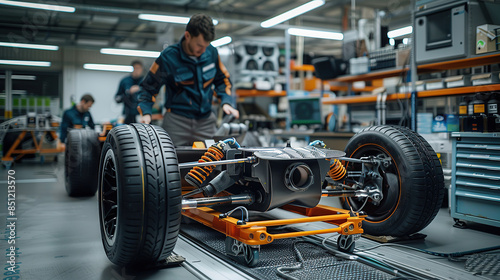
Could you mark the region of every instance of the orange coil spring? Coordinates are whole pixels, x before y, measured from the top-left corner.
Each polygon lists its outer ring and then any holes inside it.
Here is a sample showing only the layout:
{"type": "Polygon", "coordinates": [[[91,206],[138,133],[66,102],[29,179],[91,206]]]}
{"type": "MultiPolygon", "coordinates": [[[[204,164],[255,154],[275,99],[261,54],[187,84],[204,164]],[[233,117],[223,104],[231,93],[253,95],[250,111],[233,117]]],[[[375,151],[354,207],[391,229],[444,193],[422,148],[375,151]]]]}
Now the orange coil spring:
{"type": "MultiPolygon", "coordinates": [[[[200,187],[208,177],[215,168],[215,165],[209,166],[199,167],[197,166],[192,168],[186,176],[186,180],[191,183],[198,187],[200,187]]],[[[198,162],[208,162],[217,161],[221,160],[224,156],[223,150],[214,145],[208,148],[208,149],[198,162]]]]}
{"type": "Polygon", "coordinates": [[[341,163],[338,159],[334,159],[333,165],[332,163],[331,165],[328,174],[333,180],[338,181],[344,178],[347,172],[346,169],[341,163]]]}

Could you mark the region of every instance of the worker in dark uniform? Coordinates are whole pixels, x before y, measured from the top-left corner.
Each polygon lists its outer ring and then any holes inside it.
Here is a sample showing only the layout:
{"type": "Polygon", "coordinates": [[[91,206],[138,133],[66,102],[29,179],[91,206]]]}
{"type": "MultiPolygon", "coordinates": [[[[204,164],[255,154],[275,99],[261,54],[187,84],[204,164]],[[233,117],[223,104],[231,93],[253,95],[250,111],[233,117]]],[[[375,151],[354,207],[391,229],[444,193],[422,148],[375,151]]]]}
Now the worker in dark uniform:
{"type": "Polygon", "coordinates": [[[94,98],[89,94],[84,94],[81,98],[80,102],[64,112],[60,128],[60,139],[61,143],[65,143],[67,134],[69,128],[84,128],[89,127],[94,130],[95,125],[93,121],[92,117],[89,111],[94,102],[94,98]]]}
{"type": "Polygon", "coordinates": [[[136,60],[131,63],[133,67],[133,71],[130,76],[123,78],[120,82],[118,90],[115,96],[115,102],[124,104],[123,113],[125,117],[124,122],[126,124],[128,124],[136,122],[136,116],[140,114],[137,109],[137,95],[140,89],[139,84],[143,78],[143,72],[144,68],[142,62],[136,60]]]}
{"type": "Polygon", "coordinates": [[[209,139],[213,137],[216,130],[216,118],[211,107],[214,94],[221,99],[221,105],[224,112],[239,117],[239,112],[232,107],[233,100],[231,93],[231,84],[228,71],[221,62],[217,49],[210,44],[215,35],[212,19],[208,15],[198,14],[191,17],[184,34],[179,43],[171,45],[165,49],[155,61],[141,84],[141,92],[139,96],[139,109],[142,116],[141,122],[151,123],[151,115],[154,99],[162,85],[166,85],[165,105],[166,110],[163,121],[163,127],[168,133],[176,146],[190,145],[195,141],[209,139]]]}

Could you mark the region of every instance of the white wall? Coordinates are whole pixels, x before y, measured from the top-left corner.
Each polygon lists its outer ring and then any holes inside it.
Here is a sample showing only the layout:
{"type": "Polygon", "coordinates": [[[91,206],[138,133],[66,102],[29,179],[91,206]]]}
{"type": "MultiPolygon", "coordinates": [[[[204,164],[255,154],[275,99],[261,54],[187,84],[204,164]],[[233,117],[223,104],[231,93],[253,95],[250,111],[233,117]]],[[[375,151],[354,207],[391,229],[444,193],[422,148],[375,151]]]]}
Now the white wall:
{"type": "MultiPolygon", "coordinates": [[[[131,73],[90,70],[83,69],[83,63],[96,63],[109,64],[128,65],[137,58],[133,57],[106,55],[100,54],[98,50],[77,49],[71,48],[64,48],[63,59],[63,98],[62,103],[64,109],[69,108],[72,100],[78,102],[84,93],[89,93],[94,97],[95,102],[90,111],[95,122],[101,123],[119,118],[122,114],[123,104],[117,104],[114,100],[114,95],[116,94],[120,80],[131,73]]],[[[154,59],[139,58],[144,64],[145,71],[148,70],[154,59]]]]}
{"type": "MultiPolygon", "coordinates": [[[[117,104],[114,100],[114,96],[118,88],[119,83],[121,79],[130,74],[126,73],[89,70],[81,69],[76,70],[75,92],[71,94],[75,96],[75,101],[79,101],[82,95],[89,92],[94,98],[95,102],[91,108],[90,111],[95,122],[100,123],[114,119],[116,119],[121,116],[123,108],[123,104],[117,104]]],[[[65,91],[65,100],[68,94],[65,91]]]]}

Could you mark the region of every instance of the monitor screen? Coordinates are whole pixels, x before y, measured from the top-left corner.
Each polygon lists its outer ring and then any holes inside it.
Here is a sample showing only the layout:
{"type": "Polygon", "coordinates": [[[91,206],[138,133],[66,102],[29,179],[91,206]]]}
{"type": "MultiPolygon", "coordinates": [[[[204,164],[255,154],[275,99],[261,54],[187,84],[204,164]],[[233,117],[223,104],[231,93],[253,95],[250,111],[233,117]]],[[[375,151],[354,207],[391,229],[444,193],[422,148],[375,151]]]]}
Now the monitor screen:
{"type": "Polygon", "coordinates": [[[322,124],[321,107],[321,101],[319,97],[303,97],[299,98],[289,98],[289,105],[291,116],[291,125],[296,125],[322,124]]]}

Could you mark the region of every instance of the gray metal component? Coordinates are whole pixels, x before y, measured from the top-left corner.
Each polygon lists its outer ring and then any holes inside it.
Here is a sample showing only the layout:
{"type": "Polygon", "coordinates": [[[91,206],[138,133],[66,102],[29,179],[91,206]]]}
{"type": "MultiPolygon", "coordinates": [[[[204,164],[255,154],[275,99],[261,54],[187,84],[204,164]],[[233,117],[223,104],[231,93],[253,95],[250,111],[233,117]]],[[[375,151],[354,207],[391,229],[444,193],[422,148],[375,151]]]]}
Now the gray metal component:
{"type": "Polygon", "coordinates": [[[241,147],[240,150],[253,152],[256,157],[267,160],[279,160],[302,159],[330,159],[339,158],[345,156],[345,153],[342,151],[333,150],[318,148],[311,146],[305,146],[307,147],[294,148],[290,147],[278,148],[252,148],[246,149],[241,147]]]}
{"type": "Polygon", "coordinates": [[[227,171],[223,171],[220,173],[205,186],[201,187],[203,191],[204,195],[208,197],[213,196],[225,190],[230,187],[235,183],[237,179],[230,176],[229,175],[227,171]]]}
{"type": "Polygon", "coordinates": [[[213,279],[230,280],[246,280],[255,279],[255,278],[247,274],[240,269],[233,266],[232,263],[226,261],[218,257],[204,248],[198,245],[181,235],[179,235],[174,252],[184,257],[187,260],[180,265],[200,279],[205,280],[213,279]]]}
{"type": "Polygon", "coordinates": [[[226,165],[230,164],[247,163],[251,163],[255,162],[256,158],[254,157],[246,157],[248,158],[217,161],[207,162],[197,162],[179,163],[179,169],[190,168],[196,167],[196,166],[200,167],[205,166],[211,166],[226,165]]]}
{"type": "Polygon", "coordinates": [[[258,162],[252,165],[250,177],[258,179],[263,191],[262,195],[256,197],[263,198],[248,207],[252,210],[265,211],[290,203],[307,207],[315,207],[318,203],[321,197],[322,184],[329,169],[329,161],[325,160],[311,159],[307,159],[299,160],[295,159],[281,160],[268,160],[259,158],[258,162]],[[296,164],[307,166],[314,180],[307,180],[311,176],[306,174],[306,181],[308,184],[308,188],[302,188],[300,192],[287,185],[286,179],[290,177],[287,171],[291,171],[296,164]]]}
{"type": "Polygon", "coordinates": [[[230,195],[232,196],[214,197],[203,198],[185,199],[182,200],[182,209],[191,209],[204,206],[209,206],[227,204],[233,204],[246,205],[252,203],[253,199],[251,195],[230,195]]]}
{"type": "Polygon", "coordinates": [[[380,202],[383,198],[383,196],[379,189],[373,188],[375,189],[363,190],[324,190],[323,189],[322,194],[326,194],[331,196],[342,197],[368,197],[375,201],[376,202],[380,202]]]}

